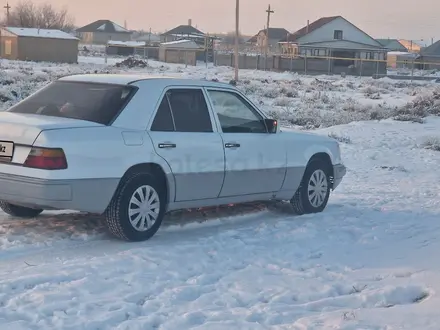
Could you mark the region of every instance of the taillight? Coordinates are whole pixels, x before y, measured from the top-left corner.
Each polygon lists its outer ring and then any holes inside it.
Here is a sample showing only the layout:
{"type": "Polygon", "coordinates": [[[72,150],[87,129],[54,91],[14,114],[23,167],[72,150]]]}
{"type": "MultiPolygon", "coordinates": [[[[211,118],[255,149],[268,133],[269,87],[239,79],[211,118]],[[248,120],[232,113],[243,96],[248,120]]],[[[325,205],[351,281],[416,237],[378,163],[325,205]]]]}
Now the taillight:
{"type": "Polygon", "coordinates": [[[67,169],[67,161],[63,150],[59,148],[45,148],[33,147],[30,152],[23,166],[28,167],[41,169],[54,170],[67,169]]]}

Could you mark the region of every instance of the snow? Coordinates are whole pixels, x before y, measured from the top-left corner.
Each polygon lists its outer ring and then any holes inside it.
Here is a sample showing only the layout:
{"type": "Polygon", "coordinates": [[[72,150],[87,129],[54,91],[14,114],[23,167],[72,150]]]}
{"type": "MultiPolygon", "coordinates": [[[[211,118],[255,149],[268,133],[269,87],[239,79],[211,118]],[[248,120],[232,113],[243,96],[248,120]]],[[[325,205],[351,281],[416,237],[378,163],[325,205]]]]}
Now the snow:
{"type": "Polygon", "coordinates": [[[115,41],[109,40],[107,43],[108,45],[115,46],[135,47],[142,47],[146,46],[146,42],[140,41],[125,41],[127,42],[119,41],[115,41]]]}
{"type": "MultiPolygon", "coordinates": [[[[113,22],[111,22],[107,24],[112,24],[116,32],[129,32],[128,30],[117,24],[113,22]]],[[[97,28],[97,30],[101,31],[105,31],[107,22],[104,24],[97,28]]]]}
{"type": "Polygon", "coordinates": [[[396,51],[391,51],[386,54],[388,55],[397,55],[402,56],[411,57],[415,58],[419,56],[419,54],[417,53],[406,52],[396,51]]]}
{"type": "Polygon", "coordinates": [[[35,37],[46,38],[61,39],[76,40],[80,40],[72,35],[67,33],[60,30],[48,29],[28,28],[6,27],[5,29],[14,34],[21,37],[35,37]]]}
{"type": "Polygon", "coordinates": [[[201,48],[197,45],[197,43],[191,40],[176,40],[178,41],[174,41],[162,43],[161,42],[160,46],[167,47],[171,47],[175,46],[179,48],[190,49],[197,49],[201,48]]]}
{"type": "MultiPolygon", "coordinates": [[[[440,244],[439,153],[428,146],[440,145],[440,122],[437,84],[429,82],[411,83],[386,79],[328,76],[302,76],[294,74],[240,70],[239,88],[267,112],[280,117],[287,130],[313,128],[314,133],[331,136],[341,141],[342,156],[349,172],[333,194],[324,213],[295,217],[287,204],[234,206],[208,212],[207,219],[199,212],[177,212],[167,216],[164,226],[152,240],[140,243],[126,243],[113,239],[105,233],[101,217],[70,212],[45,212],[39,219],[19,220],[0,214],[0,322],[3,329],[173,329],[309,329],[380,330],[403,329],[438,330],[440,322],[438,311],[440,284],[440,265],[436,262],[440,244]]],[[[208,79],[232,80],[234,73],[232,68],[200,65],[194,67],[150,61],[146,69],[126,69],[113,67],[120,59],[110,59],[105,66],[104,59],[82,57],[80,65],[37,64],[2,60],[0,64],[0,102],[2,110],[52,80],[67,74],[114,72],[208,79]]]]}

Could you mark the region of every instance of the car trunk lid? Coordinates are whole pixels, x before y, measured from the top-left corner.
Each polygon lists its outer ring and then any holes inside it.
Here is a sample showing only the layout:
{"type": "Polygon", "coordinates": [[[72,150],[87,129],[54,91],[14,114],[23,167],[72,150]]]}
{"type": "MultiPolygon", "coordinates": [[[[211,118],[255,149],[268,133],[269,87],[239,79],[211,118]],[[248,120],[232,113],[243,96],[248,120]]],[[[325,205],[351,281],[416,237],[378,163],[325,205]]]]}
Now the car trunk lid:
{"type": "Polygon", "coordinates": [[[28,114],[5,112],[0,112],[0,142],[12,142],[16,145],[33,145],[33,144],[40,133],[45,130],[59,129],[83,127],[93,127],[106,126],[104,125],[87,121],[75,119],[58,117],[45,116],[33,114],[28,114]]]}

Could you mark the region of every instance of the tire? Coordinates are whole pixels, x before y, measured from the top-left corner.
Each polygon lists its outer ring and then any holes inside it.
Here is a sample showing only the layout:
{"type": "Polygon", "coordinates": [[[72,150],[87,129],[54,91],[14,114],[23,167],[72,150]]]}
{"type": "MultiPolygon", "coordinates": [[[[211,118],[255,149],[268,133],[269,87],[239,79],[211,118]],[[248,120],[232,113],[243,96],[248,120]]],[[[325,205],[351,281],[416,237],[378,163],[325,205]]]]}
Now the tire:
{"type": "MultiPolygon", "coordinates": [[[[111,234],[120,239],[128,241],[144,241],[150,239],[157,232],[161,225],[165,213],[166,187],[160,185],[153,175],[144,172],[138,173],[133,174],[126,178],[123,178],[105,213],[106,224],[111,234]],[[145,217],[142,216],[142,212],[135,212],[141,209],[132,202],[134,197],[138,204],[141,200],[140,194],[154,197],[154,203],[151,204],[157,206],[150,209],[150,214],[143,214],[145,217]],[[157,214],[155,221],[151,224],[153,217],[149,215],[154,213],[157,214]],[[132,215],[128,215],[131,209],[132,215]],[[150,196],[147,192],[152,193],[150,196]]],[[[148,204],[146,204],[145,212],[148,208],[148,204]]]]}
{"type": "Polygon", "coordinates": [[[32,218],[36,217],[42,213],[44,211],[41,209],[34,209],[26,207],[15,205],[4,201],[0,201],[0,207],[6,214],[17,217],[24,218],[32,218]]]}
{"type": "Polygon", "coordinates": [[[308,164],[299,187],[295,194],[290,201],[295,213],[299,215],[323,212],[329,200],[331,185],[329,174],[329,166],[326,162],[319,160],[313,160],[308,164]],[[318,182],[318,186],[321,187],[322,194],[317,193],[313,199],[313,191],[312,187],[314,182],[318,182]],[[309,195],[309,188],[311,192],[309,195]]]}

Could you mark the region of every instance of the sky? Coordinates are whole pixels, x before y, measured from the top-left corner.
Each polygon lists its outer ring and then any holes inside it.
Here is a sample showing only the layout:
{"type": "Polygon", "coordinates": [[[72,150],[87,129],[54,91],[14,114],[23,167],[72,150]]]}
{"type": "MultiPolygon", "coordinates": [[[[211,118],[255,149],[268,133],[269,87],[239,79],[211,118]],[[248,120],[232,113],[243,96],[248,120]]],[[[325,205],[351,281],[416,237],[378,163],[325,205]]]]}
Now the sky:
{"type": "MultiPolygon", "coordinates": [[[[282,27],[293,32],[306,25],[307,20],[313,21],[323,16],[341,15],[373,37],[378,38],[395,38],[431,41],[440,39],[440,21],[437,16],[440,11],[440,0],[394,0],[390,1],[378,0],[361,1],[357,0],[307,0],[303,1],[285,0],[240,0],[240,29],[243,34],[250,35],[255,34],[266,25],[266,10],[269,3],[275,12],[271,16],[270,27],[282,27]]],[[[186,24],[191,17],[194,26],[205,32],[217,33],[235,30],[235,0],[126,0],[122,1],[110,0],[32,0],[36,3],[48,2],[60,7],[66,6],[74,17],[77,26],[82,26],[99,19],[109,19],[121,25],[126,21],[128,29],[141,29],[162,32],[181,24],[186,24]]],[[[9,4],[13,7],[20,0],[9,0],[9,4]]]]}

